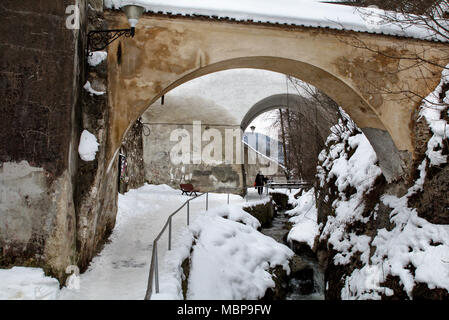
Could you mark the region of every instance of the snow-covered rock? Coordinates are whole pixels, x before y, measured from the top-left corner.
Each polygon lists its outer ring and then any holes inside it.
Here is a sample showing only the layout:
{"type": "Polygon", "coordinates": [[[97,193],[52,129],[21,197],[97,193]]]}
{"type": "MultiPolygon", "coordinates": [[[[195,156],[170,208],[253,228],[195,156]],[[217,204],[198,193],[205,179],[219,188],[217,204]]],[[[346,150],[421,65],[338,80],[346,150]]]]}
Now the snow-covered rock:
{"type": "Polygon", "coordinates": [[[325,239],[336,253],[333,257],[333,264],[347,266],[348,273],[342,277],[341,299],[380,299],[394,294],[392,285],[401,287],[410,299],[414,299],[417,283],[431,289],[449,290],[449,224],[434,224],[419,216],[417,209],[412,207],[410,199],[418,194],[425,192],[425,184],[427,177],[427,170],[433,166],[445,167],[448,161],[444,145],[449,133],[443,112],[448,112],[448,92],[442,92],[449,82],[448,73],[445,69],[441,82],[433,92],[423,100],[420,111],[420,116],[425,118],[432,135],[427,144],[426,156],[418,167],[419,177],[402,197],[386,193],[380,193],[376,202],[370,204],[371,208],[367,211],[364,197],[373,187],[373,183],[380,172],[375,163],[376,159],[374,152],[362,135],[349,135],[346,129],[330,136],[327,143],[332,145],[328,151],[323,151],[320,157],[321,165],[317,168],[322,188],[330,181],[335,181],[335,186],[339,192],[331,204],[333,215],[329,216],[327,222],[322,231],[320,239],[325,239]],[[387,219],[387,227],[378,227],[377,215],[379,207],[383,207],[383,219],[387,219]],[[347,194],[347,187],[352,187],[347,194]],[[354,263],[353,258],[359,262],[354,263]]]}

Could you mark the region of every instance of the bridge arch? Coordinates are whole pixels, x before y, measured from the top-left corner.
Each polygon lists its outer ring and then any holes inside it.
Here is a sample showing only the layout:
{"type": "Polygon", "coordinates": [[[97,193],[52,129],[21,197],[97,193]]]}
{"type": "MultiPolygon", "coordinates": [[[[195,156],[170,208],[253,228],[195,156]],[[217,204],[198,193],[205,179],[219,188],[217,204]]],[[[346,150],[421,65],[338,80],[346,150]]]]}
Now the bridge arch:
{"type": "MultiPolygon", "coordinates": [[[[108,48],[108,88],[110,108],[110,132],[107,150],[107,162],[112,160],[128,127],[159,97],[182,83],[213,72],[236,68],[264,69],[289,75],[309,83],[324,92],[342,107],[365,133],[370,140],[377,153],[387,178],[401,175],[401,156],[408,159],[415,155],[414,144],[414,114],[419,102],[411,102],[403,92],[404,88],[421,96],[427,96],[440,81],[441,68],[436,65],[423,68],[409,60],[386,58],[393,55],[405,56],[409,53],[424,52],[429,59],[443,63],[448,60],[444,53],[444,45],[412,39],[402,39],[389,36],[357,33],[357,39],[386,53],[385,56],[353,45],[355,32],[313,28],[245,23],[188,17],[166,16],[148,13],[139,20],[139,29],[134,38],[126,38],[113,42],[108,48]],[[400,92],[395,98],[391,98],[390,92],[400,92]]],[[[113,10],[105,10],[105,16],[111,28],[121,28],[127,25],[127,18],[113,10]]]]}
{"type": "MultiPolygon", "coordinates": [[[[362,129],[378,155],[380,167],[381,167],[387,180],[392,180],[396,177],[402,174],[401,159],[392,137],[373,108],[350,86],[341,79],[322,69],[304,62],[279,57],[259,56],[254,57],[245,57],[226,60],[200,67],[193,71],[176,79],[155,94],[150,101],[135,109],[134,117],[127,123],[127,127],[123,134],[124,135],[134,122],[138,118],[155,102],[162,96],[182,84],[194,79],[208,74],[225,70],[244,68],[266,70],[286,74],[306,82],[316,87],[325,93],[344,109],[360,128],[362,129]]],[[[282,99],[281,97],[271,99],[282,99]]]]}
{"type": "Polygon", "coordinates": [[[241,128],[244,132],[252,121],[262,114],[269,111],[279,109],[288,109],[299,116],[299,128],[297,128],[299,135],[296,139],[293,151],[296,155],[297,163],[293,165],[299,170],[298,174],[304,179],[311,181],[315,178],[318,155],[324,147],[327,138],[331,133],[330,128],[334,125],[338,123],[339,115],[338,106],[335,104],[323,105],[311,98],[307,98],[298,94],[285,94],[275,94],[262,99],[251,106],[241,121],[241,128]]]}
{"type": "MultiPolygon", "coordinates": [[[[316,118],[322,119],[337,120],[337,114],[338,110],[334,110],[335,115],[330,115],[329,110],[325,110],[322,106],[308,98],[295,94],[286,94],[278,94],[272,95],[261,100],[254,104],[248,111],[243,118],[240,125],[242,130],[245,131],[251,122],[260,115],[271,110],[287,108],[295,112],[299,112],[307,121],[317,127],[316,118]]],[[[329,127],[332,125],[332,121],[325,121],[326,125],[317,128],[321,139],[325,140],[330,133],[329,127]]]]}

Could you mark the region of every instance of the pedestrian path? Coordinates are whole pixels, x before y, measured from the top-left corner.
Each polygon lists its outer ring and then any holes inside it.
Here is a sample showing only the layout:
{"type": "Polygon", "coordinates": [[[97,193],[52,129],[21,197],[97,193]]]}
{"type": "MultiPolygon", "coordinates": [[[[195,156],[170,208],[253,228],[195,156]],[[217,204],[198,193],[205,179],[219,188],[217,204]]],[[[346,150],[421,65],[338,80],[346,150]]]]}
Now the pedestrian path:
{"type": "MultiPolygon", "coordinates": [[[[153,240],[159,233],[163,227],[169,215],[191,197],[181,195],[181,190],[176,190],[164,185],[146,185],[138,189],[130,191],[124,195],[119,195],[117,221],[109,242],[104,247],[100,254],[93,259],[87,271],[80,275],[80,290],[62,288],[58,299],[143,299],[145,295],[151,258],[153,240]]],[[[183,208],[178,214],[173,217],[172,226],[173,241],[176,242],[176,238],[186,227],[186,208],[183,208]]],[[[198,215],[205,211],[205,195],[192,201],[190,207],[190,221],[194,220],[198,215]]],[[[209,209],[227,205],[227,194],[209,193],[209,209]]],[[[162,258],[168,249],[168,236],[166,232],[158,244],[158,255],[162,258]]],[[[245,203],[244,199],[240,196],[230,194],[230,204],[245,203]]],[[[257,191],[255,198],[252,191],[248,201],[258,200],[257,191]]],[[[160,271],[163,271],[163,265],[159,265],[160,271]]]]}

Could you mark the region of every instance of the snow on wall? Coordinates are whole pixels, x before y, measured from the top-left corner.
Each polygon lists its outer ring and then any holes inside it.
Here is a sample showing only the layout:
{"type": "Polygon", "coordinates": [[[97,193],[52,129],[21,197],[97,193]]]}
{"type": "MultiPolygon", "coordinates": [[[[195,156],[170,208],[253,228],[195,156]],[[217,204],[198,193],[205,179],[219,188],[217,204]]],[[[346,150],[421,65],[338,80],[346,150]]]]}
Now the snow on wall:
{"type": "Polygon", "coordinates": [[[95,158],[99,145],[95,136],[88,131],[84,130],[81,135],[78,150],[80,156],[82,160],[87,161],[93,161],[95,158]]]}
{"type": "Polygon", "coordinates": [[[89,65],[94,67],[98,65],[104,61],[107,57],[107,52],[103,51],[95,51],[97,52],[92,52],[91,55],[88,56],[88,61],[89,65]]]}
{"type": "Polygon", "coordinates": [[[117,9],[130,4],[136,4],[145,7],[146,11],[167,14],[196,15],[262,23],[283,24],[310,27],[316,27],[391,35],[445,41],[438,35],[432,34],[424,27],[383,23],[380,17],[384,11],[372,8],[360,9],[350,6],[338,5],[325,3],[293,0],[260,1],[256,0],[234,0],[218,1],[196,0],[105,0],[105,7],[111,9],[117,9]]]}
{"type": "MultiPolygon", "coordinates": [[[[101,95],[105,94],[105,92],[99,91],[94,90],[92,87],[90,82],[88,80],[83,87],[86,91],[88,91],[91,96],[96,95],[98,96],[101,95]]],[[[92,63],[94,63],[93,61],[92,63]]]]}

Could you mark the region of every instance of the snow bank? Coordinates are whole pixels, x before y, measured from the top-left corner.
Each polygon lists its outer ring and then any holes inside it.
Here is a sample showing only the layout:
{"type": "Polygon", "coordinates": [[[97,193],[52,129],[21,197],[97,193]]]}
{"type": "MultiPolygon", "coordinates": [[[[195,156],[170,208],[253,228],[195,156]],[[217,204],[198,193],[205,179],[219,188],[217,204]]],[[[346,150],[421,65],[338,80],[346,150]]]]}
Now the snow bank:
{"type": "Polygon", "coordinates": [[[163,270],[160,270],[160,291],[157,295],[154,291],[150,300],[184,300],[181,283],[185,278],[182,267],[182,263],[189,257],[194,239],[191,230],[184,230],[179,239],[175,242],[174,249],[166,253],[163,260],[163,270]]]}
{"type": "Polygon", "coordinates": [[[95,158],[99,145],[95,136],[88,131],[84,130],[81,135],[78,150],[80,156],[82,160],[87,161],[93,161],[95,158]]]}
{"type": "Polygon", "coordinates": [[[161,12],[165,14],[196,15],[223,18],[230,18],[239,21],[252,21],[262,23],[284,24],[311,27],[317,27],[392,35],[411,37],[423,39],[434,39],[445,41],[444,37],[431,33],[426,27],[406,24],[380,22],[383,10],[372,8],[357,9],[351,6],[339,5],[317,2],[302,2],[295,0],[262,1],[254,0],[236,0],[218,1],[196,0],[105,0],[105,8],[119,8],[128,4],[138,4],[146,8],[147,12],[161,12]]]}
{"type": "Polygon", "coordinates": [[[59,292],[59,283],[57,279],[45,276],[43,270],[39,268],[18,267],[14,267],[10,269],[0,269],[0,300],[48,300],[57,299],[59,292]]]}
{"type": "Polygon", "coordinates": [[[258,299],[263,297],[267,289],[276,286],[268,270],[278,265],[282,266],[288,273],[290,272],[288,261],[294,254],[289,248],[258,232],[254,227],[223,218],[215,213],[208,214],[199,218],[191,228],[196,240],[193,250],[189,282],[188,299],[258,299]]]}
{"type": "Polygon", "coordinates": [[[292,210],[286,211],[286,215],[294,216],[288,220],[294,224],[288,235],[287,239],[289,242],[293,240],[306,243],[312,249],[314,244],[314,240],[319,233],[319,227],[317,221],[317,211],[315,199],[314,188],[304,193],[296,201],[295,206],[292,210]]]}
{"type": "Polygon", "coordinates": [[[261,225],[256,219],[241,208],[245,203],[240,205],[231,205],[209,210],[198,217],[184,233],[172,251],[168,252],[164,259],[165,270],[160,279],[160,294],[152,294],[152,299],[182,299],[181,280],[184,276],[181,267],[182,262],[188,257],[192,247],[191,263],[187,295],[187,299],[206,299],[210,300],[231,299],[257,299],[263,297],[267,289],[274,286],[274,282],[268,269],[280,265],[289,273],[288,262],[293,253],[289,248],[264,235],[256,230],[261,225]]]}

